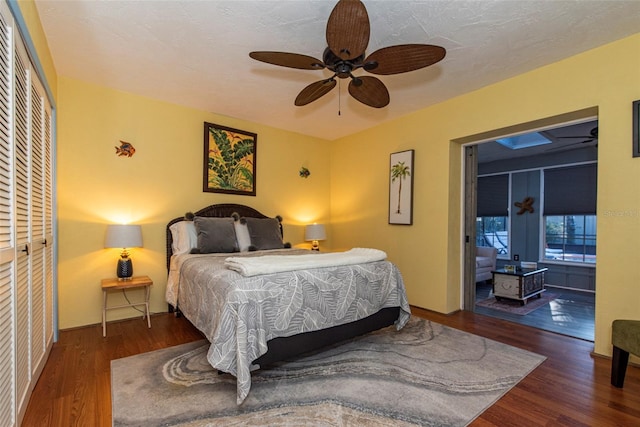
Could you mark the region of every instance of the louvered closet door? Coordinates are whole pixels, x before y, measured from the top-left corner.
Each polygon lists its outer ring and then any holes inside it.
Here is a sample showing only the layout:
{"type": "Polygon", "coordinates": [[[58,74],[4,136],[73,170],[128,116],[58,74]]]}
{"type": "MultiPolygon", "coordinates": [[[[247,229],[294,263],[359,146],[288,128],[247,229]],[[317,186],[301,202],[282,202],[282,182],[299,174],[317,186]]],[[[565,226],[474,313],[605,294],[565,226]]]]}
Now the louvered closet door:
{"type": "Polygon", "coordinates": [[[20,49],[16,48],[14,77],[15,87],[15,125],[15,218],[17,255],[15,287],[16,291],[16,320],[17,324],[16,349],[16,396],[19,408],[25,402],[31,379],[31,297],[30,290],[31,272],[30,241],[29,237],[30,231],[30,205],[29,201],[30,179],[29,115],[29,104],[30,90],[29,77],[25,62],[19,53],[20,49]]]}
{"type": "Polygon", "coordinates": [[[43,245],[44,255],[44,294],[44,329],[45,347],[52,345],[54,332],[53,327],[53,262],[54,258],[53,247],[53,185],[52,170],[53,166],[52,159],[52,115],[48,102],[45,101],[44,110],[43,145],[44,187],[44,239],[43,245]]]}
{"type": "Polygon", "coordinates": [[[33,68],[6,2],[0,0],[0,427],[19,425],[26,409],[31,392],[44,365],[53,341],[53,246],[53,177],[52,113],[44,88],[33,68]]]}
{"type": "Polygon", "coordinates": [[[10,31],[3,15],[0,13],[0,426],[11,426],[15,424],[15,403],[14,394],[15,384],[13,351],[15,342],[13,312],[14,294],[13,287],[15,248],[13,236],[14,232],[13,221],[13,156],[12,131],[12,103],[11,88],[12,84],[11,61],[12,44],[10,31]]]}
{"type": "Polygon", "coordinates": [[[30,107],[30,117],[31,121],[30,132],[31,165],[30,186],[30,222],[31,230],[29,243],[31,250],[31,349],[31,374],[35,375],[46,350],[45,333],[45,246],[46,242],[45,233],[45,200],[44,183],[45,179],[44,162],[44,98],[38,82],[32,74],[31,82],[30,107]]]}

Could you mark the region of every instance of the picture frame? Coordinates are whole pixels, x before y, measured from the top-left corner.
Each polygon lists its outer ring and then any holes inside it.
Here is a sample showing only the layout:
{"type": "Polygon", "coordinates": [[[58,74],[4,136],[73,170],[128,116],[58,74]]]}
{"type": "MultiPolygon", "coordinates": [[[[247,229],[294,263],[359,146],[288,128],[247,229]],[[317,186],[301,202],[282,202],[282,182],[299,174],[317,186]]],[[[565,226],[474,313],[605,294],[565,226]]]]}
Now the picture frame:
{"type": "Polygon", "coordinates": [[[632,115],[633,113],[632,122],[632,133],[633,153],[633,157],[640,157],[640,100],[632,102],[632,115]]]}
{"type": "Polygon", "coordinates": [[[402,225],[412,225],[413,221],[413,193],[414,171],[414,149],[397,152],[390,154],[389,173],[389,224],[402,225]]]}
{"type": "Polygon", "coordinates": [[[256,168],[257,134],[212,123],[204,122],[204,153],[203,176],[203,191],[208,192],[256,196],[256,168]]]}

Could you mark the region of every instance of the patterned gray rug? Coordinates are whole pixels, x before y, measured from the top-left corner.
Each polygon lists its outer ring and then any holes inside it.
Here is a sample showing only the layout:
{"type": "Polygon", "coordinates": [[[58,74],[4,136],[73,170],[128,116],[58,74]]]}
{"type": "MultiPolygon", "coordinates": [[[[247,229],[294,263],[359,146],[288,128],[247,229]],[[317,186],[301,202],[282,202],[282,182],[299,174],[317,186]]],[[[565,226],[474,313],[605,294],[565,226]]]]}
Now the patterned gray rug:
{"type": "Polygon", "coordinates": [[[413,317],[401,332],[390,327],[295,361],[283,363],[276,367],[253,372],[252,389],[242,405],[236,405],[235,378],[226,374],[220,375],[206,362],[207,342],[201,341],[111,361],[113,426],[406,426],[411,425],[434,426],[463,426],[468,424],[546,359],[539,355],[418,318],[413,317]]]}

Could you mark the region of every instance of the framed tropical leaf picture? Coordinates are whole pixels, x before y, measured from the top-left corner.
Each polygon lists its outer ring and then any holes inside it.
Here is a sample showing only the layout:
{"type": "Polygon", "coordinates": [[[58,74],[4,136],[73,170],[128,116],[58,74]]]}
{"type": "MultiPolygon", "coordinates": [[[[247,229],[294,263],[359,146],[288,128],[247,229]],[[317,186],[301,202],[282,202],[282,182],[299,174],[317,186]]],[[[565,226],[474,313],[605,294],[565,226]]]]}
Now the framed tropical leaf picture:
{"type": "Polygon", "coordinates": [[[205,122],[204,127],[204,157],[203,192],[212,192],[256,196],[256,160],[257,134],[227,127],[205,122]]]}
{"type": "Polygon", "coordinates": [[[389,224],[412,225],[413,191],[414,161],[414,150],[408,150],[406,151],[392,153],[390,157],[389,176],[389,224]]]}

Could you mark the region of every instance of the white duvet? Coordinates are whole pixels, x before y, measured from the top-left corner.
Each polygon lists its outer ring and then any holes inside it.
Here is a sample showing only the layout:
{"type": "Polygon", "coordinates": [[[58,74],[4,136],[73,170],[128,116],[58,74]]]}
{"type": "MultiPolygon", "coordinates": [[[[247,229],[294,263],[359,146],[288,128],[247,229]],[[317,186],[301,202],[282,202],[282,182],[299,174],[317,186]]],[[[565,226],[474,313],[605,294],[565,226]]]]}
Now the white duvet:
{"type": "Polygon", "coordinates": [[[244,276],[249,277],[264,274],[269,274],[313,268],[333,267],[367,263],[385,260],[387,256],[385,252],[380,250],[368,248],[354,248],[345,252],[327,253],[319,253],[303,255],[268,255],[257,257],[230,257],[225,259],[225,266],[230,269],[238,272],[244,276]]]}

